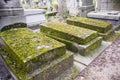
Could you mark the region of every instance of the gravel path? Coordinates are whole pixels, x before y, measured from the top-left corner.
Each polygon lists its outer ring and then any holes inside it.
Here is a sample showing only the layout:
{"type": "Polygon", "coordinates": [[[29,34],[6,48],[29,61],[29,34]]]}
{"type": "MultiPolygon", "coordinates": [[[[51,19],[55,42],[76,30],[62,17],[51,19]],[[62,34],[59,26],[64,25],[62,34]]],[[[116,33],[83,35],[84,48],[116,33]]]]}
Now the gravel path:
{"type": "Polygon", "coordinates": [[[81,74],[74,80],[120,80],[120,37],[119,39],[105,50],[101,53],[101,55],[96,58],[90,65],[89,63],[89,66],[81,72],[81,74]]]}

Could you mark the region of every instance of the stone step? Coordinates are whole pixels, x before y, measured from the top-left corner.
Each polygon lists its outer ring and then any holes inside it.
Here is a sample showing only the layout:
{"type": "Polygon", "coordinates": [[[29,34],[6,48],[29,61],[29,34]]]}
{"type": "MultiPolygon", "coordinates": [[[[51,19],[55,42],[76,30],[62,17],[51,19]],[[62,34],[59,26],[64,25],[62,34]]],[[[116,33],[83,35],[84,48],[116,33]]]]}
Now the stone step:
{"type": "Polygon", "coordinates": [[[1,33],[1,37],[4,43],[5,43],[5,47],[7,50],[9,52],[5,54],[9,56],[16,67],[24,71],[29,73],[40,67],[42,66],[40,65],[44,65],[47,64],[63,55],[66,53],[66,49],[64,44],[59,42],[44,35],[40,33],[35,33],[30,30],[31,29],[25,28],[17,28],[19,29],[15,28],[17,29],[8,30],[1,33]]]}
{"type": "Polygon", "coordinates": [[[71,41],[60,38],[55,36],[50,35],[46,35],[61,42],[65,44],[66,44],[66,48],[71,51],[76,53],[80,53],[81,55],[86,56],[90,55],[90,52],[101,46],[102,38],[100,37],[98,37],[92,40],[87,44],[85,45],[81,45],[71,41]]]}
{"type": "Polygon", "coordinates": [[[6,62],[10,69],[10,73],[11,71],[13,73],[13,77],[17,80],[53,80],[64,72],[68,69],[72,67],[73,65],[73,54],[69,53],[67,53],[65,54],[57,59],[56,59],[49,64],[42,66],[42,68],[39,68],[32,73],[31,74],[27,74],[27,72],[24,72],[20,69],[16,68],[12,63],[11,59],[7,56],[3,55],[5,56],[3,56],[6,62]]]}
{"type": "Polygon", "coordinates": [[[68,18],[67,21],[67,23],[73,25],[86,28],[97,31],[100,33],[105,33],[109,31],[111,28],[112,30],[112,24],[111,23],[98,20],[95,20],[87,18],[75,17],[71,17],[73,18],[68,18]]]}
{"type": "Polygon", "coordinates": [[[115,29],[111,28],[113,29],[111,29],[105,33],[99,33],[99,37],[100,35],[103,39],[104,40],[106,41],[110,38],[115,34],[115,29]]]}
{"type": "Polygon", "coordinates": [[[98,35],[99,34],[95,31],[83,28],[77,27],[63,23],[57,22],[51,22],[41,25],[41,30],[40,28],[41,32],[54,36],[67,40],[75,42],[79,44],[86,44],[97,37],[98,35]]]}

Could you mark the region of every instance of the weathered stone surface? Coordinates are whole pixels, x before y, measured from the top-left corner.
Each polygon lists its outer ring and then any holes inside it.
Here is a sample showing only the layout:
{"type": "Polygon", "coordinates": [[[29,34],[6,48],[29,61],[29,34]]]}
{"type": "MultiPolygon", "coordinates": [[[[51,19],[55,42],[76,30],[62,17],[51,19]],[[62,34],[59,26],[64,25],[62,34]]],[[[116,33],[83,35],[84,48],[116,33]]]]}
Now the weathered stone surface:
{"type": "Polygon", "coordinates": [[[77,16],[79,13],[79,8],[81,4],[81,1],[73,0],[66,0],[67,9],[68,9],[70,15],[73,16],[77,16]]]}
{"type": "Polygon", "coordinates": [[[42,34],[38,33],[34,33],[30,30],[27,28],[18,28],[20,29],[15,28],[17,29],[8,30],[1,33],[1,37],[6,45],[6,49],[9,53],[5,54],[8,55],[11,60],[15,63],[16,67],[20,69],[24,67],[23,71],[30,72],[31,72],[37,68],[38,68],[42,65],[49,63],[55,59],[65,54],[66,53],[65,46],[65,45],[50,38],[49,38],[42,34]]]}
{"type": "Polygon", "coordinates": [[[85,45],[81,45],[71,41],[67,40],[57,37],[49,35],[48,36],[61,42],[65,44],[66,44],[66,48],[71,51],[77,53],[79,53],[84,56],[88,56],[92,50],[93,50],[101,46],[102,38],[100,37],[98,37],[94,39],[85,45]]]}
{"type": "Polygon", "coordinates": [[[66,1],[68,0],[58,0],[58,6],[59,4],[58,11],[59,13],[63,18],[67,12],[67,8],[66,1]]]}
{"type": "Polygon", "coordinates": [[[118,3],[117,0],[97,0],[96,11],[100,11],[104,12],[105,11],[119,11],[120,10],[119,5],[120,7],[120,1],[118,0],[118,3]]]}
{"type": "Polygon", "coordinates": [[[108,19],[105,21],[110,20],[119,21],[120,19],[120,15],[119,11],[112,11],[98,12],[93,11],[89,13],[86,15],[90,18],[94,18],[103,19],[108,19]]]}
{"type": "MultiPolygon", "coordinates": [[[[12,77],[6,68],[2,59],[2,56],[0,54],[0,80],[11,80],[9,79],[13,80],[12,77]]],[[[1,54],[1,50],[0,52],[1,54]]]]}
{"type": "Polygon", "coordinates": [[[1,32],[14,28],[23,28],[27,27],[27,24],[25,23],[14,23],[16,24],[8,25],[3,27],[0,32],[1,32]]]}
{"type": "Polygon", "coordinates": [[[42,24],[41,31],[42,32],[48,36],[57,40],[61,42],[66,44],[66,48],[71,51],[76,52],[78,52],[83,55],[89,55],[90,51],[93,50],[101,45],[102,38],[100,37],[97,38],[97,33],[91,30],[78,27],[73,26],[66,24],[58,22],[54,22],[50,23],[47,23],[43,25],[42,24]]]}
{"type": "Polygon", "coordinates": [[[105,33],[111,29],[112,28],[112,24],[107,22],[100,21],[87,18],[73,17],[74,18],[67,19],[67,23],[73,25],[86,28],[91,29],[97,31],[101,33],[105,33]]]}
{"type": "Polygon", "coordinates": [[[99,33],[99,36],[103,37],[103,40],[107,40],[108,39],[115,34],[115,29],[110,29],[108,32],[104,33],[99,33]]]}
{"type": "Polygon", "coordinates": [[[77,43],[80,44],[86,44],[90,41],[98,36],[97,32],[95,31],[83,28],[77,27],[63,23],[57,22],[49,22],[51,23],[47,23],[43,25],[41,25],[41,32],[44,32],[45,34],[54,36],[62,38],[66,40],[72,41],[77,43]]]}
{"type": "Polygon", "coordinates": [[[87,17],[87,14],[92,11],[94,11],[94,5],[89,5],[85,6],[82,6],[79,8],[79,12],[81,17],[87,17]]]}
{"type": "Polygon", "coordinates": [[[57,77],[66,70],[73,66],[73,55],[69,54],[65,54],[67,55],[64,55],[60,58],[57,60],[53,62],[50,62],[52,63],[48,66],[44,67],[44,71],[41,72],[41,74],[39,74],[34,75],[34,72],[32,76],[33,77],[33,76],[37,78],[32,78],[30,80],[34,80],[32,79],[39,80],[52,80],[57,77]]]}
{"type": "Polygon", "coordinates": [[[22,7],[21,4],[20,0],[1,0],[0,3],[0,8],[15,8],[22,7]]]}
{"type": "Polygon", "coordinates": [[[73,55],[71,54],[64,54],[64,55],[53,61],[49,64],[47,65],[45,65],[41,68],[39,68],[32,73],[29,74],[25,73],[24,73],[13,65],[11,61],[12,60],[9,60],[8,56],[4,56],[5,59],[7,63],[12,70],[15,75],[16,75],[19,80],[52,80],[57,77],[66,70],[70,68],[71,66],[72,68],[73,62],[73,55]]]}
{"type": "Polygon", "coordinates": [[[23,9],[21,5],[20,0],[1,0],[0,3],[0,16],[14,16],[23,15],[24,13],[23,9]]]}
{"type": "Polygon", "coordinates": [[[103,40],[107,40],[108,39],[113,35],[114,35],[115,31],[114,33],[115,30],[113,28],[111,23],[98,20],[95,20],[87,18],[83,18],[75,17],[76,18],[71,18],[67,20],[67,23],[73,25],[86,28],[93,30],[98,31],[99,36],[103,37],[103,40]]]}
{"type": "Polygon", "coordinates": [[[93,0],[81,0],[82,4],[82,6],[94,5],[93,4],[93,0]]]}

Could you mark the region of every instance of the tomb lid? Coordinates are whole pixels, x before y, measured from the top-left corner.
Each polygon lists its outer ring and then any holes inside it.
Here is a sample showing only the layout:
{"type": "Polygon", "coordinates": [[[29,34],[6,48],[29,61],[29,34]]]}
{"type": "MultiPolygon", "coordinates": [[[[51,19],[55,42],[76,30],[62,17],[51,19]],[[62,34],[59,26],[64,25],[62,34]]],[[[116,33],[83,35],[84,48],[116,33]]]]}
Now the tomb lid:
{"type": "Polygon", "coordinates": [[[83,28],[77,27],[63,23],[57,22],[52,22],[44,24],[46,25],[46,26],[56,30],[61,31],[66,33],[71,34],[73,35],[84,39],[94,33],[96,33],[96,31],[91,30],[83,28]]]}
{"type": "Polygon", "coordinates": [[[44,35],[40,33],[36,33],[31,31],[30,29],[26,28],[15,28],[13,29],[7,30],[1,33],[1,37],[9,48],[14,52],[21,61],[25,63],[29,61],[37,56],[41,55],[53,50],[54,49],[62,47],[66,46],[65,45],[59,42],[44,35]]]}
{"type": "Polygon", "coordinates": [[[103,22],[105,21],[91,19],[87,18],[79,17],[74,17],[67,19],[67,23],[70,24],[74,23],[73,24],[77,26],[83,27],[97,31],[101,33],[105,33],[106,32],[112,28],[112,24],[108,22],[103,22]],[[76,23],[77,24],[75,24],[75,23],[76,23]]]}
{"type": "Polygon", "coordinates": [[[58,37],[66,40],[74,42],[80,44],[86,44],[90,41],[98,36],[97,32],[89,29],[78,27],[74,26],[59,22],[51,22],[41,25],[41,32],[45,33],[45,34],[58,37]]]}

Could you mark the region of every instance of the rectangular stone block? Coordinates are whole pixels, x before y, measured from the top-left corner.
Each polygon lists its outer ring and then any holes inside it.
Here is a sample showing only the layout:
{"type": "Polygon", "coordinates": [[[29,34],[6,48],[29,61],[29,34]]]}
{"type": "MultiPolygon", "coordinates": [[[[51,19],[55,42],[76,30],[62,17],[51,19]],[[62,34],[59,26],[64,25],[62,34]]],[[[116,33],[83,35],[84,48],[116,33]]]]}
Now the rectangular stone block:
{"type": "Polygon", "coordinates": [[[9,66],[11,70],[10,72],[12,72],[14,77],[19,80],[54,80],[54,78],[58,77],[58,76],[68,69],[73,66],[73,54],[67,53],[65,54],[57,59],[56,59],[49,64],[45,65],[41,68],[39,68],[32,73],[29,74],[15,67],[12,63],[11,58],[10,60],[8,56],[3,56],[6,62],[9,66]]]}
{"type": "Polygon", "coordinates": [[[102,38],[103,37],[98,37],[92,40],[87,44],[85,45],[81,45],[71,41],[67,40],[57,37],[49,35],[46,35],[61,42],[65,44],[66,44],[66,48],[71,51],[77,53],[79,53],[84,56],[88,56],[90,53],[92,51],[101,46],[102,38]]]}
{"type": "Polygon", "coordinates": [[[99,36],[103,37],[103,40],[106,40],[113,36],[115,34],[115,30],[114,29],[110,29],[108,32],[104,33],[99,33],[99,36]]]}
{"type": "Polygon", "coordinates": [[[77,27],[63,23],[57,22],[51,22],[49,23],[48,23],[41,25],[41,30],[40,28],[41,32],[42,32],[48,35],[50,35],[61,38],[67,40],[72,41],[79,44],[86,44],[90,41],[96,38],[98,35],[96,31],[91,30],[83,28],[77,27]]]}
{"type": "Polygon", "coordinates": [[[99,32],[100,33],[105,33],[111,29],[112,28],[112,24],[107,22],[100,21],[87,18],[74,17],[72,18],[67,19],[67,23],[73,25],[86,28],[94,30],[99,32]]]}
{"type": "Polygon", "coordinates": [[[19,29],[15,28],[17,29],[13,29],[5,31],[1,33],[1,37],[3,41],[6,45],[6,47],[5,45],[7,52],[8,50],[8,54],[7,54],[16,66],[18,68],[24,71],[29,73],[30,72],[31,72],[40,67],[41,67],[41,65],[47,64],[59,57],[65,54],[66,52],[66,50],[65,45],[59,42],[44,35],[40,33],[35,33],[30,30],[31,29],[25,28],[17,28],[19,29]]]}

